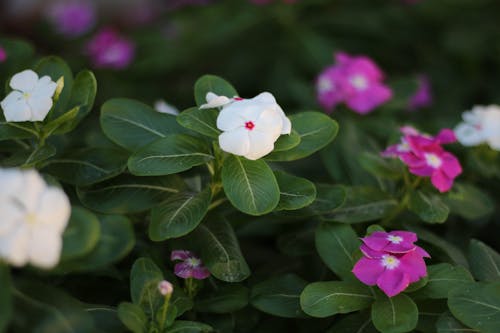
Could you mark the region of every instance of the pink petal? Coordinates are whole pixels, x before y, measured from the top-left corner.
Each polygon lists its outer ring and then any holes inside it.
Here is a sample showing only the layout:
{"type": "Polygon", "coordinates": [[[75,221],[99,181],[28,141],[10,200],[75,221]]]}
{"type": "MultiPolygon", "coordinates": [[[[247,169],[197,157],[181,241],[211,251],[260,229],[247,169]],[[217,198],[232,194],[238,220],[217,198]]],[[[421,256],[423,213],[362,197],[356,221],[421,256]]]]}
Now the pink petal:
{"type": "Polygon", "coordinates": [[[453,155],[451,153],[445,152],[442,157],[443,163],[441,167],[441,168],[446,175],[450,178],[454,178],[458,176],[458,175],[462,173],[462,168],[457,158],[453,155]]]}
{"type": "Polygon", "coordinates": [[[190,251],[182,250],[173,250],[171,254],[171,258],[170,258],[172,261],[177,260],[185,260],[190,258],[194,256],[190,251]]]}
{"type": "Polygon", "coordinates": [[[431,179],[431,183],[441,192],[445,192],[451,189],[451,188],[453,184],[453,180],[448,177],[441,169],[438,169],[432,174],[431,179]]]}
{"type": "Polygon", "coordinates": [[[427,271],[425,262],[423,258],[419,252],[414,251],[406,254],[400,258],[400,265],[398,269],[408,274],[411,283],[418,281],[421,278],[427,275],[427,271]]]}
{"type": "Polygon", "coordinates": [[[412,243],[416,242],[418,238],[417,237],[416,233],[407,231],[392,231],[388,234],[395,236],[397,236],[403,238],[403,241],[406,242],[412,243]]]}
{"type": "Polygon", "coordinates": [[[388,269],[382,274],[381,274],[377,281],[377,284],[382,291],[389,297],[392,297],[398,294],[408,287],[410,280],[409,275],[402,271],[398,268],[390,270],[388,269]]]}
{"type": "Polygon", "coordinates": [[[365,114],[370,112],[380,105],[388,101],[392,96],[392,91],[387,87],[381,84],[376,83],[369,86],[366,90],[356,92],[353,96],[348,96],[346,102],[347,106],[356,112],[361,114],[365,114]]]}
{"type": "Polygon", "coordinates": [[[378,259],[382,258],[383,255],[387,253],[380,251],[376,251],[368,247],[367,245],[363,244],[360,247],[360,249],[366,257],[370,258],[371,259],[378,259]]]}
{"type": "Polygon", "coordinates": [[[377,251],[381,251],[389,242],[387,238],[389,234],[385,232],[377,231],[368,236],[361,239],[367,246],[373,250],[377,251]]]}
{"type": "Polygon", "coordinates": [[[438,143],[441,144],[446,144],[453,143],[457,141],[454,131],[450,129],[442,129],[437,135],[435,138],[438,143]]]}
{"type": "Polygon", "coordinates": [[[385,268],[381,263],[380,259],[371,259],[363,257],[356,263],[352,271],[355,276],[362,282],[368,285],[375,285],[380,275],[384,272],[385,268]]]}
{"type": "Polygon", "coordinates": [[[429,258],[431,257],[429,253],[428,253],[422,248],[418,246],[417,246],[415,250],[417,254],[418,254],[423,257],[427,257],[429,258]]]}
{"type": "Polygon", "coordinates": [[[180,277],[185,279],[193,277],[193,267],[190,265],[184,262],[180,262],[182,263],[177,263],[174,267],[174,272],[176,276],[180,277]]]}
{"type": "Polygon", "coordinates": [[[208,278],[210,276],[210,272],[209,271],[206,267],[202,266],[195,268],[192,271],[192,277],[196,279],[201,280],[208,278]]]}

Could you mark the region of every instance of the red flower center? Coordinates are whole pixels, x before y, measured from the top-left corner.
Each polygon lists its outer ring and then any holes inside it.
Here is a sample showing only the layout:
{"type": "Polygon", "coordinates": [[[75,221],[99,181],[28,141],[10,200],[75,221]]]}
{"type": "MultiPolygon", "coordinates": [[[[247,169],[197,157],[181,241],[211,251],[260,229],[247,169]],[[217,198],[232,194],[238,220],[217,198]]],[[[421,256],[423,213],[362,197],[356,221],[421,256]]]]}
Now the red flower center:
{"type": "Polygon", "coordinates": [[[249,130],[252,130],[255,126],[255,124],[251,121],[249,121],[245,123],[245,128],[249,130]]]}
{"type": "Polygon", "coordinates": [[[235,102],[236,101],[240,101],[245,99],[244,98],[238,97],[234,97],[235,102]]]}

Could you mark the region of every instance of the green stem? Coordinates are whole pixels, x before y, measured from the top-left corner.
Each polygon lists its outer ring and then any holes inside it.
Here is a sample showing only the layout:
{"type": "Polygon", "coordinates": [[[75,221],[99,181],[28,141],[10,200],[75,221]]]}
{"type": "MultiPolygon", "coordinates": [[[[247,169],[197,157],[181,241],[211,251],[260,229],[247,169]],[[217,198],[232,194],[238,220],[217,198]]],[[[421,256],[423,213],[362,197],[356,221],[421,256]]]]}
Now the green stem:
{"type": "Polygon", "coordinates": [[[166,294],[165,297],[164,304],[162,308],[162,312],[161,314],[159,326],[160,326],[160,332],[163,332],[167,316],[169,306],[169,302],[171,297],[171,294],[166,294]]]}

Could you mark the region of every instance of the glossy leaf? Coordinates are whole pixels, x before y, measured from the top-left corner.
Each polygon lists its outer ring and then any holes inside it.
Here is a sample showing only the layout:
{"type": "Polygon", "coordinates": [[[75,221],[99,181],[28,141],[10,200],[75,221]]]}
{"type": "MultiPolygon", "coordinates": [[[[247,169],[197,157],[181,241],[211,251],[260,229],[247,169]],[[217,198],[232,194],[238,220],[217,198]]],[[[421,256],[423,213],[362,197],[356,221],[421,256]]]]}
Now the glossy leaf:
{"type": "Polygon", "coordinates": [[[478,280],[483,281],[500,281],[500,254],[492,248],[480,241],[475,239],[472,239],[469,246],[468,253],[468,258],[471,268],[472,273],[478,280]]]}
{"type": "Polygon", "coordinates": [[[217,313],[221,314],[234,312],[240,310],[248,305],[249,295],[249,291],[245,286],[234,284],[236,285],[228,285],[217,289],[214,293],[204,296],[199,296],[196,301],[195,310],[202,312],[217,313]]]}
{"type": "Polygon", "coordinates": [[[61,261],[66,261],[85,256],[93,250],[98,243],[101,231],[100,230],[100,224],[98,218],[88,210],[74,205],[72,208],[71,216],[63,235],[63,246],[61,256],[61,261]]]}
{"type": "Polygon", "coordinates": [[[238,96],[238,92],[236,90],[232,85],[222,78],[214,75],[204,75],[197,80],[194,87],[194,95],[197,106],[201,106],[201,105],[206,103],[206,96],[208,92],[210,92],[230,98],[233,98],[234,96],[238,96]]]}
{"type": "Polygon", "coordinates": [[[130,275],[130,281],[131,297],[134,304],[140,306],[146,313],[150,315],[154,313],[162,303],[163,298],[158,291],[158,283],[163,280],[163,275],[161,271],[151,259],[147,258],[140,258],[135,261],[132,267],[130,275]]]}
{"type": "Polygon", "coordinates": [[[449,209],[447,205],[441,200],[440,196],[433,194],[425,193],[421,191],[413,191],[410,195],[409,204],[409,209],[420,217],[424,221],[430,223],[441,223],[445,222],[447,218],[449,213],[449,209]]]}
{"type": "Polygon", "coordinates": [[[275,210],[293,210],[302,208],[312,203],[316,197],[316,189],[313,183],[304,178],[291,175],[281,171],[276,171],[274,172],[280,191],[280,200],[275,210]]]}
{"type": "Polygon", "coordinates": [[[217,127],[216,122],[217,116],[218,118],[219,111],[215,109],[199,109],[198,107],[194,107],[183,111],[177,117],[177,122],[184,127],[209,137],[217,139],[221,132],[217,127]]]}
{"type": "Polygon", "coordinates": [[[415,297],[436,299],[447,298],[449,291],[455,288],[464,288],[472,282],[474,281],[470,273],[466,269],[461,266],[454,266],[447,263],[442,263],[440,264],[428,266],[428,277],[426,286],[414,293],[415,297]]]}
{"type": "Polygon", "coordinates": [[[146,315],[142,309],[138,305],[126,302],[122,302],[118,307],[118,315],[121,321],[128,329],[134,333],[142,333],[146,332],[147,323],[148,323],[146,315]]]}
{"type": "Polygon", "coordinates": [[[387,333],[403,333],[412,331],[416,327],[418,320],[418,309],[415,303],[407,296],[403,294],[392,297],[385,297],[377,300],[372,307],[372,320],[374,325],[380,332],[387,333]]]}

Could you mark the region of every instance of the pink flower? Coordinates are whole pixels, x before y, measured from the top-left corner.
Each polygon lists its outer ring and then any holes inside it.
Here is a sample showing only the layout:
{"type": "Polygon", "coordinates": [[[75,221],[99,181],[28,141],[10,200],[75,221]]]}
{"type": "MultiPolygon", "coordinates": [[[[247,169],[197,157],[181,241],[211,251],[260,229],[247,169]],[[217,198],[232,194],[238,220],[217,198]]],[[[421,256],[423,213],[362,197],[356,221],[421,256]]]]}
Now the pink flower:
{"type": "Polygon", "coordinates": [[[174,250],[171,254],[171,260],[181,260],[182,262],[176,264],[174,268],[174,272],[177,276],[185,279],[192,278],[200,280],[208,278],[211,275],[207,268],[203,265],[202,261],[191,252],[183,250],[174,250]]]}
{"type": "Polygon", "coordinates": [[[352,271],[357,278],[362,282],[370,286],[377,285],[387,296],[392,297],[398,294],[407,288],[410,283],[416,282],[428,274],[423,257],[430,257],[426,251],[419,247],[413,244],[417,239],[416,234],[404,231],[395,231],[390,233],[380,232],[376,232],[369,236],[362,239],[364,243],[361,247],[364,256],[356,263],[352,271]]]}
{"type": "Polygon", "coordinates": [[[173,293],[173,285],[169,282],[165,280],[163,280],[159,282],[158,287],[158,291],[159,291],[161,295],[165,296],[170,295],[173,293]]]}
{"type": "Polygon", "coordinates": [[[93,37],[86,46],[88,55],[89,55],[95,67],[118,69],[122,69],[130,65],[134,57],[135,49],[133,42],[120,35],[114,30],[110,28],[104,28],[93,37]]]}
{"type": "Polygon", "coordinates": [[[431,178],[431,183],[441,192],[446,192],[452,187],[454,179],[463,171],[457,158],[452,154],[444,150],[441,145],[455,142],[456,138],[454,132],[450,129],[442,129],[435,138],[421,133],[409,126],[401,128],[401,131],[404,135],[399,144],[389,146],[382,154],[382,156],[389,157],[398,157],[408,166],[411,173],[420,176],[431,178]]]}
{"type": "Polygon", "coordinates": [[[7,53],[4,48],[0,46],[0,63],[5,62],[7,58],[7,53]]]}
{"type": "Polygon", "coordinates": [[[326,68],[318,77],[316,84],[318,101],[323,106],[325,110],[329,112],[339,103],[344,102],[350,108],[356,112],[361,114],[365,114],[370,112],[380,105],[388,101],[392,96],[392,92],[390,88],[383,83],[384,78],[384,74],[372,60],[365,56],[351,56],[346,53],[340,52],[335,54],[336,64],[326,68]]]}
{"type": "Polygon", "coordinates": [[[414,111],[420,108],[424,108],[430,106],[432,103],[432,99],[431,86],[430,81],[427,76],[423,75],[419,77],[419,85],[418,89],[415,93],[409,100],[408,107],[410,111],[414,111]]]}
{"type": "Polygon", "coordinates": [[[58,1],[50,6],[47,13],[48,17],[58,32],[68,37],[77,37],[89,31],[95,23],[96,19],[95,7],[88,1],[76,1],[58,1]]]}

